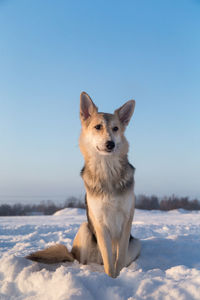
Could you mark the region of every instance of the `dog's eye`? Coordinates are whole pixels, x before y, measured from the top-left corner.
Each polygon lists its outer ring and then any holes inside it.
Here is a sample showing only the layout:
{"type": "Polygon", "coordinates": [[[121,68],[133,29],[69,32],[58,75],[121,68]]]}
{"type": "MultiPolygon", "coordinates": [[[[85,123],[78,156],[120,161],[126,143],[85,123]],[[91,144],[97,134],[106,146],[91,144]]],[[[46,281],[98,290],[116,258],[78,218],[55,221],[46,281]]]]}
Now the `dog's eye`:
{"type": "Polygon", "coordinates": [[[95,128],[96,130],[100,130],[102,127],[102,125],[100,124],[96,125],[95,128]]]}
{"type": "Polygon", "coordinates": [[[113,130],[114,131],[118,131],[118,127],[114,127],[113,130]]]}

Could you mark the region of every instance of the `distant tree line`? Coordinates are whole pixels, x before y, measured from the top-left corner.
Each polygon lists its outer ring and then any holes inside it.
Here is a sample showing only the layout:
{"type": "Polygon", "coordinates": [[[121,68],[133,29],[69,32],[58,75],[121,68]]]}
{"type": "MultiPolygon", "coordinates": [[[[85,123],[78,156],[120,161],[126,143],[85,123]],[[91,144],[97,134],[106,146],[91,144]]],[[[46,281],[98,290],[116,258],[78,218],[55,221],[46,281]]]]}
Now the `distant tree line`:
{"type": "MultiPolygon", "coordinates": [[[[44,201],[39,204],[12,204],[14,205],[4,204],[0,205],[0,216],[14,216],[37,215],[52,215],[57,211],[66,208],[85,208],[85,202],[75,197],[70,197],[62,204],[56,204],[52,201],[44,201]]],[[[152,196],[140,195],[136,197],[136,208],[146,210],[158,210],[167,211],[175,209],[179,209],[181,208],[187,210],[200,210],[200,203],[197,199],[191,200],[187,197],[178,197],[174,195],[167,197],[165,197],[160,200],[157,196],[152,196]]]]}
{"type": "Polygon", "coordinates": [[[153,195],[153,196],[140,195],[136,197],[136,208],[140,209],[149,210],[158,210],[167,211],[176,209],[195,210],[200,210],[200,202],[196,199],[190,200],[189,197],[178,197],[174,195],[166,197],[167,196],[163,197],[160,201],[158,197],[153,195]]]}
{"type": "Polygon", "coordinates": [[[15,204],[11,205],[9,204],[4,204],[0,205],[0,216],[15,216],[36,215],[51,215],[55,213],[57,211],[68,207],[85,208],[85,203],[82,201],[74,197],[70,197],[63,203],[65,204],[56,204],[52,201],[51,200],[45,201],[43,201],[39,204],[15,204]]]}

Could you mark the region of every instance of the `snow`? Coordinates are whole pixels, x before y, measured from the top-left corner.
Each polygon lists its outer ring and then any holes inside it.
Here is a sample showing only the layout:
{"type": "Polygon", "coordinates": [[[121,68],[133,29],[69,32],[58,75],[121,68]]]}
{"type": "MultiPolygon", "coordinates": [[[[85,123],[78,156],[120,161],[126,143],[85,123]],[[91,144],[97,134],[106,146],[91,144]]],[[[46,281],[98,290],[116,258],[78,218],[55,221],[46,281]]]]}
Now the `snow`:
{"type": "Polygon", "coordinates": [[[49,265],[34,263],[25,259],[25,255],[56,243],[62,243],[71,249],[73,239],[81,223],[86,220],[85,210],[79,209],[65,209],[52,216],[0,217],[0,300],[44,300],[91,299],[100,300],[104,299],[115,300],[126,299],[130,300],[147,299],[175,299],[181,300],[200,299],[200,212],[188,212],[181,210],[168,212],[136,210],[132,230],[134,236],[141,239],[142,245],[142,252],[140,257],[127,268],[122,269],[119,277],[112,279],[104,273],[103,267],[95,264],[87,265],[82,265],[77,262],[49,265]]]}

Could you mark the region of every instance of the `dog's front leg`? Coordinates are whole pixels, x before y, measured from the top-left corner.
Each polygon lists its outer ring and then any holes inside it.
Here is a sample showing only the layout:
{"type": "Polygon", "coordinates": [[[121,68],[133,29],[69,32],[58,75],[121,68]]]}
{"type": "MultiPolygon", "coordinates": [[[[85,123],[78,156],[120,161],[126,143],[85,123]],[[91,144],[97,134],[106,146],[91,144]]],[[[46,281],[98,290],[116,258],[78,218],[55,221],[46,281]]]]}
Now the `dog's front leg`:
{"type": "Polygon", "coordinates": [[[128,247],[129,243],[131,229],[132,223],[132,217],[130,217],[130,218],[126,224],[124,224],[123,233],[118,243],[117,248],[116,268],[116,273],[119,274],[122,268],[124,268],[126,264],[126,259],[128,251],[128,247]]]}
{"type": "Polygon", "coordinates": [[[112,250],[112,242],[110,234],[107,228],[103,226],[103,228],[98,227],[97,231],[96,229],[97,239],[98,245],[102,256],[104,267],[104,269],[107,275],[114,278],[117,276],[114,262],[112,250]]]}

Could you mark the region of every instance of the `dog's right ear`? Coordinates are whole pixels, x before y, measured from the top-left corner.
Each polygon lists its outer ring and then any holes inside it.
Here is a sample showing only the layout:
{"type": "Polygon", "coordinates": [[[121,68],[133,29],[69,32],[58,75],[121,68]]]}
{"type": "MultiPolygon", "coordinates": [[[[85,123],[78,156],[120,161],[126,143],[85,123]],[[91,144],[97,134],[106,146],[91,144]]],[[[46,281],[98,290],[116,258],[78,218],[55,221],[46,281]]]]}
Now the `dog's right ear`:
{"type": "Polygon", "coordinates": [[[97,114],[98,109],[93,102],[90,97],[86,92],[82,92],[80,96],[80,117],[81,121],[84,121],[88,119],[92,116],[92,114],[96,112],[97,114]]]}

